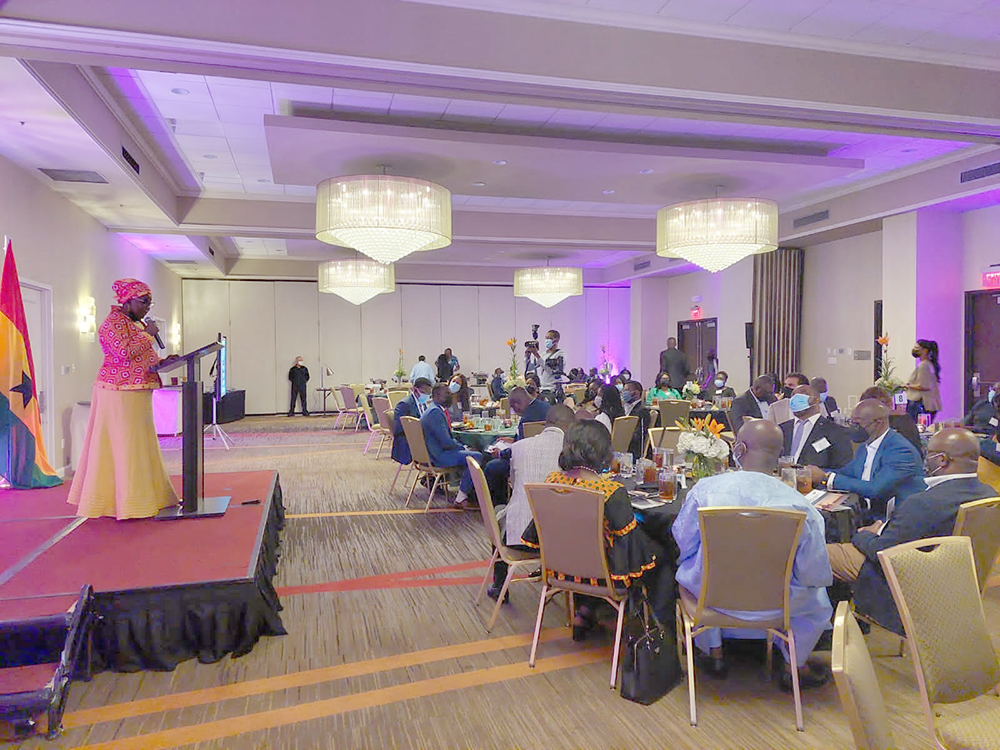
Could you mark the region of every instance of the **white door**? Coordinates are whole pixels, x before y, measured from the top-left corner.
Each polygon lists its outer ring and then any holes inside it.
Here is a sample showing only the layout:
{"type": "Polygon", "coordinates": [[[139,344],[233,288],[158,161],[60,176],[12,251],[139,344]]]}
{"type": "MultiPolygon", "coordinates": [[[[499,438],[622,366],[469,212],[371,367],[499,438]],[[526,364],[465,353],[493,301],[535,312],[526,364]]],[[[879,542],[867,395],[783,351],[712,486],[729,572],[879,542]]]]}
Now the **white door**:
{"type": "Polygon", "coordinates": [[[53,467],[58,469],[62,465],[61,452],[55,444],[54,429],[52,388],[54,377],[53,368],[51,289],[28,282],[21,282],[21,289],[35,374],[35,386],[37,393],[42,425],[42,433],[47,455],[53,467]]]}

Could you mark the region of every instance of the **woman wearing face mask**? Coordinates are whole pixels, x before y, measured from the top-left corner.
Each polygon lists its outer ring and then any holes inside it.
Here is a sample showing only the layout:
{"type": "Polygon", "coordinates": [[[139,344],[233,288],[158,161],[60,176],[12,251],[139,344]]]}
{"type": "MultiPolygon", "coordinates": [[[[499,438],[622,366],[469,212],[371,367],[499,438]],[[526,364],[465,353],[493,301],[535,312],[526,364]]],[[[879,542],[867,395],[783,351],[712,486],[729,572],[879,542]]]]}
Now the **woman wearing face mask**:
{"type": "Polygon", "coordinates": [[[463,417],[463,412],[469,412],[471,408],[470,399],[470,390],[468,386],[466,377],[463,374],[459,373],[453,376],[449,384],[449,391],[451,395],[451,402],[446,410],[451,423],[461,422],[463,417]]]}
{"type": "Polygon", "coordinates": [[[725,371],[718,371],[710,384],[709,384],[705,398],[710,401],[716,397],[725,398],[735,398],[737,394],[734,389],[727,385],[728,375],[725,371]]]}
{"type": "Polygon", "coordinates": [[[661,400],[678,400],[682,397],[677,390],[671,387],[669,374],[666,372],[660,372],[657,377],[656,385],[648,390],[646,399],[647,403],[651,405],[661,400]]]}
{"type": "Polygon", "coordinates": [[[622,404],[621,395],[617,387],[609,384],[602,387],[600,393],[595,400],[594,403],[597,408],[596,420],[605,426],[610,435],[612,430],[612,426],[615,419],[625,415],[624,408],[622,404]]]}
{"type": "Polygon", "coordinates": [[[939,390],[940,368],[938,361],[938,347],[936,342],[929,340],[918,340],[911,353],[917,360],[917,366],[906,384],[907,406],[907,413],[915,422],[920,413],[930,414],[930,421],[933,422],[936,414],[941,409],[941,402],[939,390]]]}

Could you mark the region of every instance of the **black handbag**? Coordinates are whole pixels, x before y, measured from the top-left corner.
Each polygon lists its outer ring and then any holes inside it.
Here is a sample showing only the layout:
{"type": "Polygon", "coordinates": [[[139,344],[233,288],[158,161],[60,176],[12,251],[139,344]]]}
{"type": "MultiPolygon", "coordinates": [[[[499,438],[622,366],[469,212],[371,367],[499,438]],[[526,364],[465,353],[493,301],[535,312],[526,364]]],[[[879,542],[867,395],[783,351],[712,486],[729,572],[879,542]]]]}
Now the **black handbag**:
{"type": "Polygon", "coordinates": [[[625,629],[622,662],[620,666],[621,676],[620,697],[645,705],[650,705],[666,694],[681,681],[683,675],[677,651],[676,638],[671,629],[655,622],[648,614],[649,606],[644,606],[645,598],[637,585],[629,595],[627,625],[625,629]]]}

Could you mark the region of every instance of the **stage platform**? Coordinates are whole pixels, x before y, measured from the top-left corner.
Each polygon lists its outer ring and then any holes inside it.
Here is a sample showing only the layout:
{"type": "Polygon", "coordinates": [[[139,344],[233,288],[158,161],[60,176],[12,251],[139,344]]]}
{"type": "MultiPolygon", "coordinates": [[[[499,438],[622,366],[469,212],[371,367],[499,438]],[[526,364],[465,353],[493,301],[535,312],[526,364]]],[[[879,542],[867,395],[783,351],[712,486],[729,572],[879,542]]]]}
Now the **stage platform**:
{"type": "MultiPolygon", "coordinates": [[[[272,584],[279,556],[279,535],[285,516],[276,471],[205,474],[205,491],[208,496],[229,495],[232,499],[225,516],[177,521],[77,519],[74,507],[66,503],[70,485],[30,491],[0,490],[0,654],[9,655],[2,641],[3,624],[38,616],[58,614],[72,606],[83,583],[93,584],[98,616],[94,634],[94,667],[120,671],[173,670],[179,662],[195,657],[208,664],[230,653],[239,656],[250,651],[261,636],[285,634],[280,615],[281,606],[272,584]]],[[[179,491],[181,477],[170,478],[179,491]]]]}

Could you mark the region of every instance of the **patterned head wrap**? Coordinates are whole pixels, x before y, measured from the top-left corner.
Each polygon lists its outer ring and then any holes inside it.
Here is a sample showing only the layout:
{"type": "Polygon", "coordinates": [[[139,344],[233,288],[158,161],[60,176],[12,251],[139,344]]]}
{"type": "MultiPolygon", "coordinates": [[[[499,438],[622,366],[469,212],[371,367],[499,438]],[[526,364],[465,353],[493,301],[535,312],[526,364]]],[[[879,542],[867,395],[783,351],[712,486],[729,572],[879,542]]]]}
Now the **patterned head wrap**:
{"type": "Polygon", "coordinates": [[[118,304],[124,304],[132,299],[152,294],[148,285],[135,279],[127,278],[118,280],[113,283],[112,288],[117,300],[118,304]]]}

